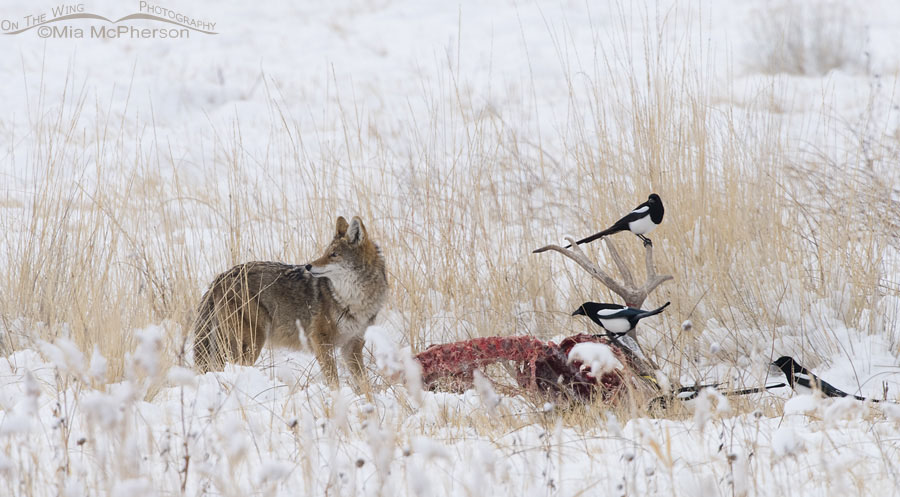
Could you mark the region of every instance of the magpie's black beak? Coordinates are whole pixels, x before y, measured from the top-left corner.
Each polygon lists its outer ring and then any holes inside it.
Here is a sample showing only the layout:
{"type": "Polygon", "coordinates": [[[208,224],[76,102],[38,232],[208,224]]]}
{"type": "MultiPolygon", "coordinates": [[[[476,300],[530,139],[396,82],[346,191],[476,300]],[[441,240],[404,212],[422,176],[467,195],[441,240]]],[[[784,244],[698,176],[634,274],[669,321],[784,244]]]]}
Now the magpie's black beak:
{"type": "Polygon", "coordinates": [[[572,314],[572,316],[579,315],[586,315],[585,310],[584,312],[584,307],[579,307],[579,308],[575,310],[572,314]]]}

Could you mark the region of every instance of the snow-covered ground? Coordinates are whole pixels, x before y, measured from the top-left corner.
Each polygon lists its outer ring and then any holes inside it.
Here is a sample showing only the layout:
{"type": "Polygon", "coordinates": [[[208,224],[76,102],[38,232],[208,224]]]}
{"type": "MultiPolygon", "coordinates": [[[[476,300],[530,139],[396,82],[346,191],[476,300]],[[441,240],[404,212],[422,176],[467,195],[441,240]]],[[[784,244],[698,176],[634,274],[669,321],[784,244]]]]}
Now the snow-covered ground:
{"type": "MultiPolygon", "coordinates": [[[[2,363],[4,417],[2,427],[4,488],[12,495],[96,495],[143,495],[178,494],[184,482],[185,454],[190,455],[187,494],[260,495],[574,495],[586,492],[607,495],[756,495],[803,494],[895,495],[900,411],[896,404],[877,409],[856,401],[795,397],[784,405],[784,416],[764,416],[761,410],[735,416],[723,398],[700,396],[694,416],[680,419],[620,419],[608,413],[589,427],[568,425],[552,412],[519,399],[504,398],[496,407],[471,390],[463,395],[425,393],[419,403],[388,390],[369,402],[346,389],[331,392],[318,382],[309,383],[302,368],[233,368],[221,374],[198,377],[184,370],[168,371],[170,386],[145,403],[140,382],[126,382],[95,391],[73,381],[50,394],[47,387],[59,385],[54,368],[33,351],[22,351],[2,363]]],[[[161,330],[142,330],[148,341],[161,330]]],[[[73,358],[62,353],[61,367],[73,358]]],[[[756,398],[761,407],[771,401],[756,398]]]]}
{"type": "MultiPolygon", "coordinates": [[[[888,204],[900,202],[900,97],[900,5],[893,1],[797,4],[774,2],[433,2],[385,0],[349,2],[181,2],[163,7],[215,24],[215,34],[191,32],[188,39],[106,39],[40,38],[37,29],[0,37],[0,207],[7,236],[0,238],[2,261],[37,224],[29,223],[48,170],[83,192],[104,185],[127,186],[136,176],[159,178],[163,198],[172,178],[229,196],[245,180],[259,194],[283,197],[285,223],[310,221],[299,207],[319,201],[321,184],[338,185],[326,200],[351,210],[363,202],[348,182],[370,173],[367,163],[384,164],[410,184],[455,170],[454,155],[481,149],[470,140],[485,115],[503,124],[502,134],[536,146],[521,153],[561,158],[545,178],[572,175],[567,146],[599,128],[589,117],[630,108],[623,80],[653,86],[667,60],[700,64],[669,76],[704,75],[685,86],[704,93],[747,124],[748,140],[769,121],[780,121],[797,162],[820,153],[836,163],[869,164],[872,179],[887,185],[888,204]],[[787,10],[791,21],[804,26],[798,74],[764,56],[779,15],[787,10]],[[597,88],[609,88],[603,109],[594,109],[597,88]],[[316,163],[339,163],[352,170],[317,168],[316,163]],[[66,136],[61,152],[45,142],[66,136]]],[[[135,349],[124,356],[122,381],[107,382],[107,357],[82,351],[65,338],[23,347],[0,360],[0,491],[10,495],[631,495],[900,495],[900,406],[795,396],[787,388],[730,401],[709,393],[672,419],[622,418],[593,405],[591,422],[523,397],[503,397],[498,406],[484,391],[455,394],[411,392],[399,384],[366,397],[325,387],[309,354],[275,351],[254,367],[230,367],[223,373],[199,375],[160,357],[184,330],[165,318],[133,331],[135,349]]],[[[884,295],[852,323],[846,319],[853,281],[842,281],[808,306],[786,296],[765,335],[751,322],[743,330],[709,318],[689,349],[703,354],[680,382],[732,379],[755,385],[767,380],[764,358],[784,354],[813,357],[816,373],[849,392],[896,399],[900,390],[900,306],[895,245],[884,249],[884,295]]],[[[173,237],[185,253],[209,252],[195,266],[203,283],[225,267],[225,249],[209,250],[210,240],[229,236],[202,223],[173,237]]],[[[390,303],[378,330],[402,351],[413,345],[403,326],[414,318],[390,303]]],[[[50,14],[56,3],[6,0],[0,6],[0,30],[31,15],[50,14]]],[[[139,11],[139,2],[97,1],[83,4],[83,11],[116,20],[139,11]]],[[[424,225],[396,181],[397,191],[376,192],[395,199],[385,217],[409,216],[424,225]]],[[[542,190],[524,192],[501,184],[499,192],[521,195],[524,208],[554,203],[542,190]]],[[[147,225],[145,238],[167,240],[153,211],[120,222],[147,225]]],[[[11,313],[0,320],[4,344],[27,333],[11,313]]],[[[425,343],[462,338],[436,326],[425,343]]],[[[290,246],[291,227],[265,247],[290,246]]],[[[208,215],[200,200],[177,216],[208,215]]],[[[315,242],[279,252],[280,256],[309,252],[315,242]]],[[[643,340],[657,344],[663,331],[651,327],[643,340]]],[[[476,272],[484,260],[462,260],[476,272]]],[[[542,237],[559,235],[544,223],[542,237]]],[[[82,19],[71,26],[104,25],[82,19]]]]}

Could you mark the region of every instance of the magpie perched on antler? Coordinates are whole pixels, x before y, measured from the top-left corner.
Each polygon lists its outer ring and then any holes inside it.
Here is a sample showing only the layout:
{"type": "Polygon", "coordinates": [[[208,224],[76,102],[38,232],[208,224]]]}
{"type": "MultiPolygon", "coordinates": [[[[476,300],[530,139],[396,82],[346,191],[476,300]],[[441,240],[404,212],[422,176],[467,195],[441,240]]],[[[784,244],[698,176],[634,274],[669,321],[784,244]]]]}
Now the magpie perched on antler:
{"type": "Polygon", "coordinates": [[[772,363],[784,373],[790,386],[798,393],[803,394],[810,394],[816,391],[821,391],[824,396],[831,397],[849,397],[857,399],[857,400],[879,402],[879,400],[866,398],[846,393],[821,379],[795,361],[791,356],[782,356],[772,363]]]}
{"type": "Polygon", "coordinates": [[[574,315],[585,315],[605,330],[610,337],[617,337],[626,334],[635,327],[641,319],[661,313],[671,302],[666,303],[657,309],[649,311],[608,303],[585,302],[571,314],[574,315]]]}
{"type": "MultiPolygon", "coordinates": [[[[660,197],[656,194],[652,192],[649,196],[647,201],[641,204],[631,212],[619,220],[607,229],[577,241],[576,244],[585,244],[604,236],[624,231],[630,231],[642,239],[645,245],[652,245],[652,241],[644,235],[648,234],[662,222],[664,214],[664,207],[660,197]]],[[[569,244],[566,248],[572,247],[569,244]]]]}

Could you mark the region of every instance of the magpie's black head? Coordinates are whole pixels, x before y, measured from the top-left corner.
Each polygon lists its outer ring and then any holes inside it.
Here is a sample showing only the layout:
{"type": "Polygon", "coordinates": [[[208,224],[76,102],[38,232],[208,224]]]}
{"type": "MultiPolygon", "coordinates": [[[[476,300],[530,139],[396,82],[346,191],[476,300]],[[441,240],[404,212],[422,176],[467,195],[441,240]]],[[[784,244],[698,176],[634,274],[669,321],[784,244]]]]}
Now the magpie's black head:
{"type": "Polygon", "coordinates": [[[782,356],[772,363],[772,364],[780,369],[788,378],[790,380],[794,373],[801,373],[805,369],[790,356],[782,356]]]}
{"type": "Polygon", "coordinates": [[[653,202],[661,202],[661,198],[656,194],[655,193],[651,193],[648,198],[648,201],[653,202]]]}
{"type": "Polygon", "coordinates": [[[578,307],[572,314],[572,316],[579,315],[587,315],[586,305],[587,306],[592,303],[590,302],[585,302],[585,303],[578,307]]]}

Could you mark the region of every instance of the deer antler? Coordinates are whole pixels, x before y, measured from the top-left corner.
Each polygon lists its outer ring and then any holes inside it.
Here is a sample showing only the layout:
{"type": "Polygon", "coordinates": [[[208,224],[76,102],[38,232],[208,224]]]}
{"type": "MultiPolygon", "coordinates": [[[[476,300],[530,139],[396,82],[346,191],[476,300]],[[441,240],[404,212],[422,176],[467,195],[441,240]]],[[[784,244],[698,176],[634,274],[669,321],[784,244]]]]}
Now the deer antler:
{"type": "MultiPolygon", "coordinates": [[[[644,295],[644,299],[648,295],[660,285],[666,281],[674,279],[672,275],[659,275],[656,271],[653,255],[652,245],[647,245],[645,252],[645,261],[647,277],[647,281],[640,290],[644,295]]],[[[607,240],[607,244],[610,244],[609,240],[607,240]]]]}
{"type": "MultiPolygon", "coordinates": [[[[572,237],[565,237],[572,245],[572,250],[553,244],[539,248],[533,252],[537,253],[549,250],[558,252],[576,262],[592,276],[600,281],[612,291],[622,297],[627,301],[630,293],[630,289],[616,281],[597,265],[590,260],[584,253],[572,237]]],[[[618,253],[613,256],[618,258],[618,253]]],[[[624,267],[624,262],[619,260],[624,267]]],[[[627,278],[630,279],[630,273],[627,278]]]]}
{"type": "MultiPolygon", "coordinates": [[[[592,276],[622,298],[627,306],[639,309],[649,294],[664,282],[674,278],[670,275],[661,275],[657,273],[653,257],[653,245],[645,245],[645,258],[647,281],[640,287],[636,286],[631,270],[620,255],[612,241],[608,238],[604,238],[607,249],[622,278],[623,282],[618,282],[587,257],[572,236],[565,239],[572,245],[570,250],[554,244],[545,246],[533,251],[537,254],[548,250],[558,252],[576,262],[592,276]]],[[[629,332],[631,337],[636,339],[636,329],[629,332]]]]}

